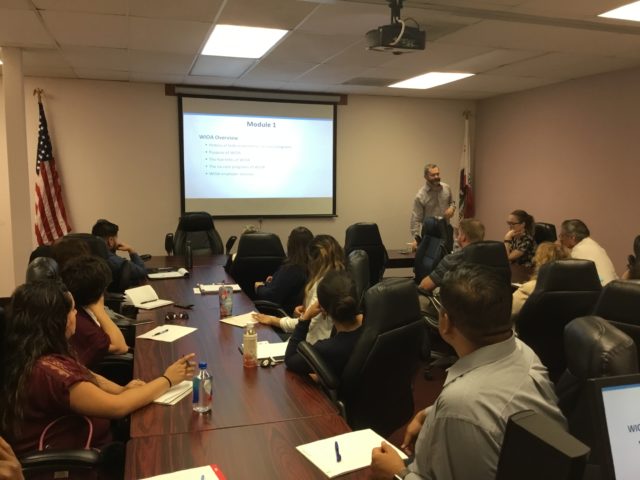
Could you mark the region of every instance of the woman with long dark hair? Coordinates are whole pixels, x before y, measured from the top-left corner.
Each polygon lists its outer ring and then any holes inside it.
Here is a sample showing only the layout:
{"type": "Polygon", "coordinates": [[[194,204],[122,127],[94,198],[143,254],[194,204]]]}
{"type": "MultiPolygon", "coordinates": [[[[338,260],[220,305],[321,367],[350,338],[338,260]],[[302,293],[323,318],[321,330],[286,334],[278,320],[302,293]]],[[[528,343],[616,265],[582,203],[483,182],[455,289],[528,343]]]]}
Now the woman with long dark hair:
{"type": "Polygon", "coordinates": [[[533,237],[535,225],[533,216],[522,210],[514,210],[509,216],[507,222],[509,229],[504,238],[504,242],[508,257],[510,262],[527,266],[531,265],[536,248],[536,244],[533,237]]]}
{"type": "Polygon", "coordinates": [[[282,266],[271,276],[264,281],[255,283],[255,292],[257,300],[267,300],[279,304],[291,316],[295,307],[301,303],[303,296],[303,291],[307,278],[308,247],[313,238],[312,232],[306,227],[300,226],[292,229],[287,242],[287,256],[282,266]]]}
{"type": "MultiPolygon", "coordinates": [[[[78,362],[68,342],[75,330],[76,310],[73,298],[61,282],[48,280],[34,282],[18,287],[13,294],[5,322],[3,387],[0,393],[0,428],[18,455],[37,449],[38,440],[45,427],[55,420],[68,415],[88,416],[93,425],[92,447],[102,447],[110,441],[110,419],[121,418],[159,397],[173,385],[192,377],[194,370],[191,361],[193,354],[183,357],[166,369],[163,375],[147,383],[137,379],[122,387],[92,372],[78,362]]],[[[76,429],[67,422],[60,422],[51,433],[48,443],[60,448],[78,446],[76,429]]]]}
{"type": "MultiPolygon", "coordinates": [[[[317,290],[318,284],[329,271],[345,269],[344,251],[336,239],[329,235],[317,235],[310,244],[308,249],[309,263],[309,276],[305,287],[304,304],[297,306],[294,310],[294,316],[280,318],[262,314],[254,314],[254,318],[261,323],[279,327],[286,332],[292,332],[298,323],[298,319],[317,301],[317,290]]],[[[333,325],[331,319],[323,312],[318,312],[311,317],[306,341],[313,344],[318,341],[329,337],[333,325]]]]}
{"type": "Polygon", "coordinates": [[[358,309],[358,297],[356,292],[355,283],[348,272],[335,270],[327,273],[319,283],[317,289],[317,301],[306,310],[299,320],[289,341],[285,356],[285,363],[288,369],[303,374],[311,373],[312,369],[297,351],[297,347],[300,342],[306,339],[310,324],[309,320],[319,313],[323,313],[331,319],[336,331],[335,335],[329,338],[317,341],[314,345],[314,349],[327,363],[335,375],[341,375],[354,347],[360,336],[363,318],[358,309]]]}

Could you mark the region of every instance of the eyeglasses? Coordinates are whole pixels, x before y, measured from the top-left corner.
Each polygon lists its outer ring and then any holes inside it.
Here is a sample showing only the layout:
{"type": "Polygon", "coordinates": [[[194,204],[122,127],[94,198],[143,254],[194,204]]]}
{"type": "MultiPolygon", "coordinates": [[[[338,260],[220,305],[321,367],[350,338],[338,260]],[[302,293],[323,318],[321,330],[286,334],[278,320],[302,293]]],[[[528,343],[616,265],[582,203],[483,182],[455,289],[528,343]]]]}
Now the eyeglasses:
{"type": "Polygon", "coordinates": [[[186,313],[180,313],[170,312],[165,315],[165,321],[184,320],[188,320],[190,316],[186,313]]]}
{"type": "Polygon", "coordinates": [[[510,222],[508,221],[506,222],[508,226],[512,227],[516,225],[518,225],[523,223],[525,222],[510,222]]]}

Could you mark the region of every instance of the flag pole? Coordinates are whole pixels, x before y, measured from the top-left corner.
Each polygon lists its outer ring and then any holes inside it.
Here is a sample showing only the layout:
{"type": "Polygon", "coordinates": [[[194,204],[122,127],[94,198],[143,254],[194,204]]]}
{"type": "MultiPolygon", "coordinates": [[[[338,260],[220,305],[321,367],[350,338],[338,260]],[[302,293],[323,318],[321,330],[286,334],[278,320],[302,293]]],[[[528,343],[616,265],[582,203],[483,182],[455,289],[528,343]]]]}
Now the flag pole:
{"type": "Polygon", "coordinates": [[[38,103],[41,103],[42,96],[44,95],[44,90],[40,88],[35,88],[32,95],[37,96],[38,103]]]}

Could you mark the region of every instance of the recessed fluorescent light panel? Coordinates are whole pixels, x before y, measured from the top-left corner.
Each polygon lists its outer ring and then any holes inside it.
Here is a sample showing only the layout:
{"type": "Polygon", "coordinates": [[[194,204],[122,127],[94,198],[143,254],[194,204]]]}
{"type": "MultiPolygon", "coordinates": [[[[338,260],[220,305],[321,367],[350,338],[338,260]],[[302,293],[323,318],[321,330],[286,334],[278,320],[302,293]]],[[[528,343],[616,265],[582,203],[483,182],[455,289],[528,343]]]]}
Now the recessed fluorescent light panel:
{"type": "Polygon", "coordinates": [[[598,15],[600,17],[612,18],[617,19],[636,21],[640,21],[640,1],[634,2],[598,15]]]}
{"type": "Polygon", "coordinates": [[[245,58],[260,58],[280,40],[288,31],[286,30],[243,26],[227,25],[217,25],[214,29],[205,46],[202,52],[203,55],[245,58]]]}
{"type": "Polygon", "coordinates": [[[427,89],[460,80],[475,75],[471,73],[453,73],[432,72],[415,77],[388,86],[390,87],[395,88],[423,89],[427,89]]]}

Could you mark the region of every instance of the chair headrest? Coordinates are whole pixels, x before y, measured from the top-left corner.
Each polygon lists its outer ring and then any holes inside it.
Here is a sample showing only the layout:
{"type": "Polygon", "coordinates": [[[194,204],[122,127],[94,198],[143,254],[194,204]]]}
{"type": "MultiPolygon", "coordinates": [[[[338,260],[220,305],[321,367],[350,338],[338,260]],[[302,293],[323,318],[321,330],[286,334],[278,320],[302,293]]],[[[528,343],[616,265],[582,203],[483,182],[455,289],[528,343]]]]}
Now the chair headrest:
{"type": "Polygon", "coordinates": [[[177,229],[187,232],[202,231],[214,230],[212,217],[208,212],[185,212],[180,218],[177,229]]]}
{"type": "Polygon", "coordinates": [[[361,222],[349,226],[346,231],[345,240],[345,249],[349,249],[351,246],[372,245],[383,245],[379,229],[376,223],[369,223],[361,222]]]}
{"type": "Polygon", "coordinates": [[[636,280],[614,280],[604,286],[596,305],[594,312],[597,315],[612,321],[635,324],[640,325],[640,281],[636,280]]]}
{"type": "Polygon", "coordinates": [[[594,262],[588,260],[570,259],[565,259],[547,263],[540,268],[536,284],[535,291],[571,291],[575,292],[580,291],[597,291],[601,290],[601,286],[594,262]]]}
{"type": "Polygon", "coordinates": [[[462,250],[464,254],[464,262],[480,264],[495,267],[504,267],[509,268],[509,262],[503,242],[485,240],[474,242],[468,245],[462,250]]]}
{"type": "Polygon", "coordinates": [[[382,333],[413,322],[421,317],[417,291],[415,283],[411,279],[401,278],[389,278],[383,280],[370,288],[365,295],[364,305],[365,317],[368,332],[382,333]]]}
{"type": "Polygon", "coordinates": [[[556,228],[554,224],[546,223],[542,222],[534,223],[534,236],[536,239],[540,238],[540,241],[554,241],[557,239],[556,228]]]}
{"type": "Polygon", "coordinates": [[[283,257],[285,256],[282,244],[279,237],[274,233],[255,232],[241,235],[239,240],[237,252],[237,257],[251,257],[266,256],[283,257]]]}
{"type": "Polygon", "coordinates": [[[581,380],[600,377],[636,373],[638,369],[637,349],[633,340],[626,334],[601,317],[595,316],[578,317],[566,325],[564,332],[565,353],[567,362],[567,368],[570,373],[581,380]]]}
{"type": "Polygon", "coordinates": [[[424,220],[421,232],[423,237],[428,236],[438,238],[443,238],[444,229],[442,228],[441,223],[445,220],[434,217],[428,217],[424,220]]]}

